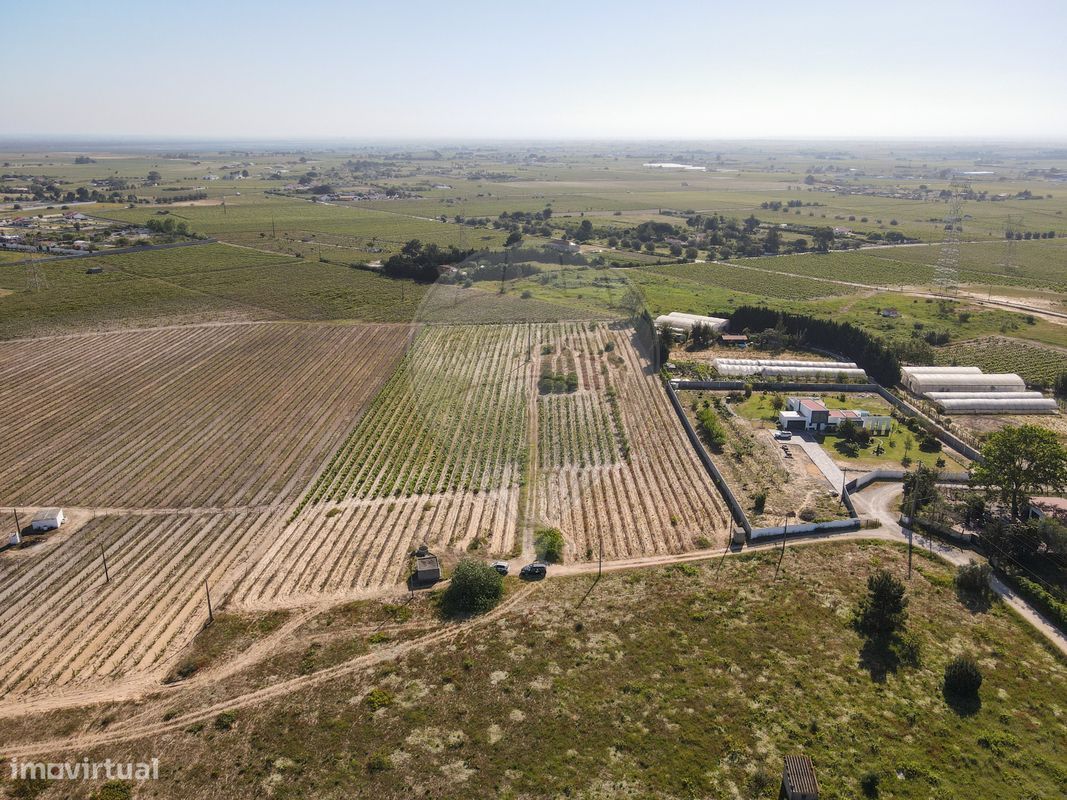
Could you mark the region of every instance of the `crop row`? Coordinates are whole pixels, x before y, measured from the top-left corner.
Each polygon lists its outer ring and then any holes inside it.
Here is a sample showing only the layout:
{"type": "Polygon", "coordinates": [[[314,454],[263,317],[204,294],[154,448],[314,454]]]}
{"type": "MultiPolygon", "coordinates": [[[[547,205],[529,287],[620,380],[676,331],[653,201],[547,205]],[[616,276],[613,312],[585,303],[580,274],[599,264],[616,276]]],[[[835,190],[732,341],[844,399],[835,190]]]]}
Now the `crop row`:
{"type": "Polygon", "coordinates": [[[305,483],[323,451],[375,390],[376,375],[388,370],[400,353],[405,336],[404,328],[364,326],[319,326],[274,323],[133,331],[0,344],[0,404],[9,409],[0,440],[0,499],[19,505],[53,504],[118,507],[177,507],[275,504],[286,501],[305,483]]]}

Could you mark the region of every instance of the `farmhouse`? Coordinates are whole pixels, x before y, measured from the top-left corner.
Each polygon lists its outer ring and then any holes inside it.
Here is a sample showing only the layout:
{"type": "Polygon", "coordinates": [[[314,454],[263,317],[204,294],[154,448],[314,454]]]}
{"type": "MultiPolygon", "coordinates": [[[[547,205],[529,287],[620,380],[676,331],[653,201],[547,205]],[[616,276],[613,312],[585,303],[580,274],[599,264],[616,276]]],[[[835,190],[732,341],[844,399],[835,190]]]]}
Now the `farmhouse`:
{"type": "Polygon", "coordinates": [[[782,430],[803,430],[825,432],[833,431],[846,421],[851,421],[874,435],[887,435],[893,426],[891,416],[873,415],[863,410],[831,410],[821,401],[814,398],[791,397],[787,402],[787,409],[779,412],[778,425],[782,430]]]}
{"type": "Polygon", "coordinates": [[[31,523],[31,529],[35,531],[48,531],[57,529],[63,525],[65,521],[65,514],[63,509],[54,507],[39,509],[32,518],[31,523]]]}

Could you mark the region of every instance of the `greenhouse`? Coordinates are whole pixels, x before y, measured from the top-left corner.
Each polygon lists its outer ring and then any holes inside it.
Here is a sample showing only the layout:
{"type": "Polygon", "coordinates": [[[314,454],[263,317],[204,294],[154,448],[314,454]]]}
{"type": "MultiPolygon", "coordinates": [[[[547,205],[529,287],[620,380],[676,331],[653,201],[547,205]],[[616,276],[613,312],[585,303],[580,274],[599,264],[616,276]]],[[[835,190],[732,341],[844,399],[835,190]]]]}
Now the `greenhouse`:
{"type": "Polygon", "coordinates": [[[977,392],[928,392],[926,398],[935,402],[946,399],[1001,399],[1005,400],[1012,399],[1044,399],[1044,395],[1040,392],[1034,391],[977,392]]]}
{"type": "Polygon", "coordinates": [[[946,414],[1058,414],[1058,405],[1052,398],[1005,398],[960,396],[956,398],[939,399],[938,404],[946,414]]]}
{"type": "Polygon", "coordinates": [[[982,374],[982,370],[976,366],[954,367],[924,366],[910,366],[901,368],[901,381],[905,387],[914,393],[921,393],[916,387],[915,381],[921,376],[936,374],[951,375],[962,374],[982,374]]]}
{"type": "Polygon", "coordinates": [[[728,320],[720,318],[692,314],[681,312],[671,312],[670,314],[658,316],[654,321],[657,328],[669,327],[675,333],[688,335],[695,326],[704,325],[708,327],[715,333],[720,333],[728,327],[728,320]]]}
{"type": "Polygon", "coordinates": [[[909,388],[916,394],[924,395],[937,392],[964,392],[968,393],[985,392],[1018,392],[1026,390],[1025,382],[1017,374],[950,373],[937,372],[912,375],[909,388]]]}

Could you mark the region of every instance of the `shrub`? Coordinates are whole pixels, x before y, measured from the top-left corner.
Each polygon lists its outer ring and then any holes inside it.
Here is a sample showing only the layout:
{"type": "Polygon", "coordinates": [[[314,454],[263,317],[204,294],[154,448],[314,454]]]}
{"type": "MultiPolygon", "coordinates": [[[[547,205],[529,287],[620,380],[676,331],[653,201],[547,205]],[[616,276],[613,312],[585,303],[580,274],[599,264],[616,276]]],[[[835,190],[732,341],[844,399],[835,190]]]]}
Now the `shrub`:
{"type": "Polygon", "coordinates": [[[466,613],[480,613],[493,609],[503,596],[503,578],[490,564],[465,558],[457,566],[452,575],[450,584],[442,597],[444,611],[449,614],[466,613]]]}
{"type": "Polygon", "coordinates": [[[983,678],[977,663],[971,655],[962,655],[956,657],[946,666],[944,676],[944,690],[946,695],[961,698],[972,698],[977,697],[983,678]]]}
{"type": "Polygon", "coordinates": [[[232,711],[225,711],[216,716],[214,723],[215,730],[226,732],[232,729],[236,722],[236,713],[232,711]]]}
{"type": "Polygon", "coordinates": [[[755,494],[753,504],[753,509],[755,513],[759,514],[764,512],[767,496],[767,490],[761,490],[755,494]]]}
{"type": "Polygon", "coordinates": [[[373,712],[391,706],[394,702],[394,698],[392,694],[385,690],[377,688],[371,691],[365,699],[365,703],[373,712]]]}
{"type": "Polygon", "coordinates": [[[971,560],[968,564],[960,567],[957,572],[954,580],[957,593],[963,597],[984,601],[991,599],[993,593],[990,584],[992,571],[989,565],[971,560]]]}
{"type": "Polygon", "coordinates": [[[131,788],[127,783],[119,780],[113,780],[105,783],[92,796],[93,800],[129,800],[133,796],[131,788]]]}
{"type": "Polygon", "coordinates": [[[879,794],[880,775],[874,771],[870,771],[861,776],[860,785],[865,797],[872,798],[877,798],[879,794]]]}
{"type": "Polygon", "coordinates": [[[380,753],[376,753],[368,759],[366,765],[367,771],[373,773],[385,771],[392,768],[392,764],[388,755],[380,753]]]}
{"type": "Polygon", "coordinates": [[[558,529],[552,528],[547,528],[535,531],[535,547],[540,559],[553,563],[562,563],[564,556],[564,537],[558,529]]]}

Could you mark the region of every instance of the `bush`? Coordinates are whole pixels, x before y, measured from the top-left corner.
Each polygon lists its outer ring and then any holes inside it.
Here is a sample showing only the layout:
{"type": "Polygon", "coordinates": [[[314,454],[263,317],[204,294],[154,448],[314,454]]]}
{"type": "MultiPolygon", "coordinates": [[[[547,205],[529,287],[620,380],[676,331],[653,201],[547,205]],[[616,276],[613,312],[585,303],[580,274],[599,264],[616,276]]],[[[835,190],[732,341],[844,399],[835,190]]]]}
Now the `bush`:
{"type": "Polygon", "coordinates": [[[118,780],[107,781],[100,789],[91,796],[93,800],[129,800],[133,797],[131,787],[125,782],[118,780]]]}
{"type": "Polygon", "coordinates": [[[215,730],[226,732],[233,728],[233,727],[236,722],[236,713],[232,711],[225,711],[216,716],[214,723],[215,730]]]}
{"type": "Polygon", "coordinates": [[[392,762],[387,754],[378,753],[371,756],[368,760],[366,764],[367,771],[373,773],[385,771],[392,768],[392,762]]]}
{"type": "Polygon", "coordinates": [[[755,494],[753,504],[753,509],[755,513],[759,514],[764,512],[767,496],[767,490],[761,490],[755,494]]]}
{"type": "Polygon", "coordinates": [[[961,698],[972,698],[977,697],[983,678],[977,663],[971,655],[962,655],[956,657],[946,666],[944,676],[944,690],[946,695],[961,698]]]}
{"type": "Polygon", "coordinates": [[[564,549],[565,544],[563,534],[556,528],[547,528],[535,531],[535,547],[539,558],[550,563],[563,563],[564,549]]]}
{"type": "Polygon", "coordinates": [[[391,706],[394,702],[394,697],[389,692],[379,688],[375,688],[367,696],[364,701],[369,708],[374,711],[391,706]]]}
{"type": "Polygon", "coordinates": [[[495,607],[503,595],[503,578],[490,564],[465,558],[457,566],[452,575],[450,584],[442,598],[444,610],[450,614],[487,612],[495,607]]]}
{"type": "Polygon", "coordinates": [[[726,433],[715,412],[711,408],[703,409],[697,413],[698,429],[701,434],[709,446],[716,450],[721,450],[727,439],[726,433]]]}
{"type": "Polygon", "coordinates": [[[972,559],[968,564],[960,567],[955,575],[955,586],[958,594],[964,597],[981,601],[989,601],[993,594],[990,584],[992,570],[988,564],[980,564],[972,559]]]}
{"type": "Polygon", "coordinates": [[[872,798],[877,798],[879,794],[880,775],[874,771],[870,771],[861,776],[860,785],[865,797],[872,798]]]}

